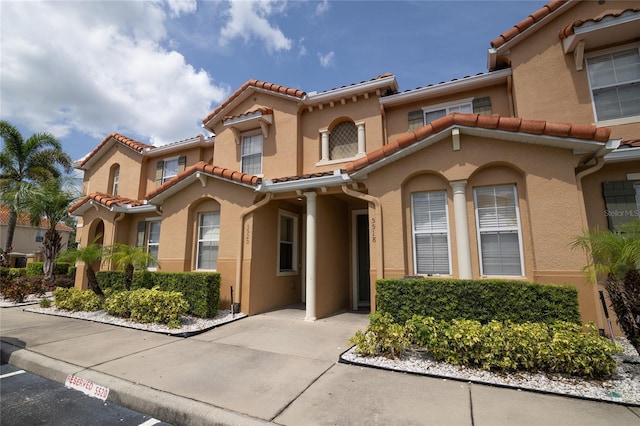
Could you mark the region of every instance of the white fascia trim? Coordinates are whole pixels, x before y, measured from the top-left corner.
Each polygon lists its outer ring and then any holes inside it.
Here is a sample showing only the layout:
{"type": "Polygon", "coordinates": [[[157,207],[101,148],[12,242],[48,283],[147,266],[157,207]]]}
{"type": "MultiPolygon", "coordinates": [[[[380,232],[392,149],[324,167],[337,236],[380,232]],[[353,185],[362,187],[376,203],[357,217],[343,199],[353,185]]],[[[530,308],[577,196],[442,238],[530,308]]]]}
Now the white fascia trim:
{"type": "Polygon", "coordinates": [[[563,40],[563,49],[565,54],[573,51],[580,40],[583,40],[585,35],[601,30],[613,28],[623,24],[632,23],[636,21],[640,21],[640,13],[630,10],[617,17],[609,16],[597,22],[591,21],[584,22],[582,25],[574,29],[574,34],[567,37],[563,40]]]}
{"type": "Polygon", "coordinates": [[[206,146],[211,144],[215,141],[215,137],[213,136],[206,137],[202,135],[198,136],[181,141],[171,143],[164,145],[151,148],[145,148],[143,152],[143,156],[150,156],[165,155],[170,153],[182,151],[194,147],[206,146]]]}
{"type": "Polygon", "coordinates": [[[145,201],[147,203],[157,205],[197,180],[200,180],[204,177],[209,177],[240,186],[252,189],[256,189],[255,186],[242,183],[220,177],[221,176],[214,175],[200,171],[198,171],[186,177],[182,180],[159,194],[145,201]]]}
{"type": "Polygon", "coordinates": [[[156,212],[156,205],[145,204],[140,206],[132,206],[128,205],[111,207],[109,208],[105,206],[108,210],[113,212],[136,213],[141,213],[156,212]]]}
{"type": "Polygon", "coordinates": [[[570,0],[560,6],[555,10],[528,28],[497,48],[489,48],[487,56],[487,66],[489,70],[493,69],[495,66],[497,61],[497,57],[501,51],[509,50],[512,47],[545,25],[547,21],[553,20],[560,14],[579,3],[579,1],[570,0]]]}
{"type": "Polygon", "coordinates": [[[242,115],[238,117],[230,118],[232,119],[223,120],[223,125],[227,127],[232,126],[236,124],[247,122],[258,119],[266,120],[271,125],[273,122],[273,114],[263,114],[262,111],[256,111],[249,114],[242,115]]]}
{"type": "Polygon", "coordinates": [[[354,95],[380,88],[386,87],[392,85],[397,91],[397,83],[395,75],[390,76],[379,79],[356,84],[315,94],[310,92],[301,104],[306,105],[312,105],[319,103],[326,102],[330,100],[350,97],[354,95]]]}
{"type": "Polygon", "coordinates": [[[495,71],[439,84],[417,89],[380,98],[379,101],[382,106],[391,106],[411,101],[417,98],[421,98],[429,96],[433,97],[444,95],[451,93],[467,91],[476,88],[498,83],[505,79],[512,74],[512,70],[510,68],[502,70],[495,71]]]}
{"type": "Polygon", "coordinates": [[[263,180],[261,184],[256,188],[256,191],[263,192],[279,193],[310,189],[322,187],[327,187],[340,186],[351,181],[349,175],[341,170],[335,170],[332,175],[322,176],[283,182],[277,182],[275,183],[271,180],[263,180]]]}
{"type": "Polygon", "coordinates": [[[604,156],[605,163],[609,163],[629,161],[640,160],[640,147],[634,147],[628,148],[617,149],[609,153],[604,156]]]}

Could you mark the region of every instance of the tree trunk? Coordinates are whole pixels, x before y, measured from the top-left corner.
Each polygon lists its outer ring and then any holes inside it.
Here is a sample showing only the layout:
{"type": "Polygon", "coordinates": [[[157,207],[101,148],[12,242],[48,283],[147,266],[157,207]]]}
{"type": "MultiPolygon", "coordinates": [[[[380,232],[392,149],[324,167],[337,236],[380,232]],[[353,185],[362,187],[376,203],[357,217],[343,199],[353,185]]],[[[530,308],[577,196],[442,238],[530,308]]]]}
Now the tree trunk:
{"type": "Polygon", "coordinates": [[[10,207],[9,218],[5,243],[4,249],[5,255],[3,258],[3,265],[0,266],[4,266],[8,267],[10,262],[10,258],[9,254],[13,251],[12,247],[15,230],[17,223],[17,211],[12,207],[10,207]]]}
{"type": "Polygon", "coordinates": [[[636,271],[632,271],[627,273],[624,279],[620,280],[610,275],[607,280],[605,286],[610,298],[612,306],[617,317],[617,321],[630,343],[637,349],[640,347],[640,320],[638,302],[638,296],[634,291],[640,290],[640,274],[636,271]]]}
{"type": "Polygon", "coordinates": [[[88,288],[101,297],[104,297],[104,294],[100,288],[98,284],[95,272],[91,266],[87,265],[86,269],[86,273],[88,280],[88,288]]]}
{"type": "Polygon", "coordinates": [[[45,282],[50,283],[54,280],[55,260],[61,249],[61,237],[57,230],[48,229],[46,232],[42,247],[43,259],[43,270],[45,282]]]}
{"type": "Polygon", "coordinates": [[[126,290],[130,290],[131,288],[133,277],[134,272],[134,268],[133,264],[130,263],[126,265],[125,272],[125,286],[126,290]]]}

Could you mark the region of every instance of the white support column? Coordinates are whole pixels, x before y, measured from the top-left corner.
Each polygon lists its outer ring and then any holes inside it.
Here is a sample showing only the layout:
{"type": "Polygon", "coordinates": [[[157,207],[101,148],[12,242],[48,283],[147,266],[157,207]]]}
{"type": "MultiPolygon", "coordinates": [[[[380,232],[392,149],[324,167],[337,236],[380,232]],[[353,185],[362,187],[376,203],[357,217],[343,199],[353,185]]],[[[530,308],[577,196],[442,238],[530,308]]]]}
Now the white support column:
{"type": "Polygon", "coordinates": [[[320,131],[321,135],[321,161],[328,161],[329,159],[329,141],[330,131],[327,129],[325,129],[320,131]]]}
{"type": "Polygon", "coordinates": [[[472,279],[471,257],[467,210],[466,205],[466,192],[465,192],[467,181],[464,180],[450,182],[453,192],[454,214],[456,233],[457,256],[458,264],[458,273],[460,279],[472,279]]]}
{"type": "Polygon", "coordinates": [[[357,156],[362,156],[366,154],[365,137],[365,123],[363,122],[358,122],[360,123],[355,123],[357,127],[357,133],[358,137],[357,141],[358,145],[358,149],[357,156]]]}
{"type": "Polygon", "coordinates": [[[305,321],[316,321],[316,229],[316,200],[317,194],[314,192],[305,192],[304,194],[307,200],[306,207],[307,211],[306,216],[306,302],[306,310],[305,321]]]}

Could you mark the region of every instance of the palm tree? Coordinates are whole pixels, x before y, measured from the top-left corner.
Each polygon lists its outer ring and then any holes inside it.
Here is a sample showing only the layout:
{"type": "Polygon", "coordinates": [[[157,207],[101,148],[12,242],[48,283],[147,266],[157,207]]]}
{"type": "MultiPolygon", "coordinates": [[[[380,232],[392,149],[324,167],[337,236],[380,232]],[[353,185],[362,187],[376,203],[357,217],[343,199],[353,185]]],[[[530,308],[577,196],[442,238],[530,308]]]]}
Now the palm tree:
{"type": "Polygon", "coordinates": [[[6,239],[4,246],[4,253],[11,253],[18,213],[22,207],[21,190],[25,183],[42,183],[52,179],[56,179],[62,177],[62,171],[71,172],[71,159],[62,149],[60,142],[52,135],[48,133],[36,133],[25,141],[18,129],[2,119],[0,125],[0,136],[4,140],[4,145],[0,154],[0,201],[8,203],[10,213],[6,239]]]}
{"type": "Polygon", "coordinates": [[[58,261],[74,263],[79,262],[84,262],[86,274],[88,281],[88,288],[103,298],[104,294],[98,284],[95,272],[93,268],[94,263],[102,260],[104,251],[104,247],[97,243],[102,236],[98,235],[90,244],[85,247],[80,247],[68,250],[60,254],[57,259],[58,261]]]}
{"type": "Polygon", "coordinates": [[[115,266],[118,270],[124,270],[125,274],[125,289],[130,290],[133,279],[134,269],[146,270],[149,264],[157,264],[156,259],[146,251],[144,247],[135,247],[125,244],[117,243],[105,248],[105,253],[104,260],[110,261],[114,262],[115,266]]]}
{"type": "Polygon", "coordinates": [[[43,256],[43,265],[44,279],[49,282],[54,279],[54,272],[55,260],[62,248],[62,238],[56,228],[59,223],[64,221],[68,216],[68,208],[76,198],[70,186],[64,187],[64,181],[60,179],[55,179],[46,182],[38,187],[32,187],[25,196],[24,205],[30,216],[32,226],[39,226],[42,218],[48,219],[48,228],[45,233],[42,250],[43,256]]]}
{"type": "Polygon", "coordinates": [[[572,241],[572,247],[584,249],[593,262],[585,268],[594,280],[599,276],[605,276],[605,286],[620,325],[630,342],[640,351],[640,220],[627,223],[612,231],[598,229],[586,232],[572,241]]]}

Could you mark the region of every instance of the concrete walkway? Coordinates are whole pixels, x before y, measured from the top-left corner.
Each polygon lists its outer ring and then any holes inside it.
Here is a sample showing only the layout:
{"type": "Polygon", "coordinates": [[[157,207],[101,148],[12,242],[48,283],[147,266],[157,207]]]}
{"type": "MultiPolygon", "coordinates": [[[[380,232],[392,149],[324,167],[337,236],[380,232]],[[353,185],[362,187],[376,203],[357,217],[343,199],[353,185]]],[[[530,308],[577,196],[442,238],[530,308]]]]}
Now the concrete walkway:
{"type": "Polygon", "coordinates": [[[287,309],[246,318],[199,335],[185,339],[79,320],[25,312],[20,308],[5,308],[0,310],[1,361],[62,383],[70,373],[110,388],[108,400],[142,412],[176,425],[253,424],[308,425],[458,425],[466,426],[535,425],[595,426],[610,425],[640,425],[640,408],[504,389],[455,381],[423,377],[337,363],[340,354],[348,348],[348,339],[359,329],[364,329],[368,322],[366,314],[345,313],[311,323],[303,321],[305,311],[297,309],[287,309]]]}

